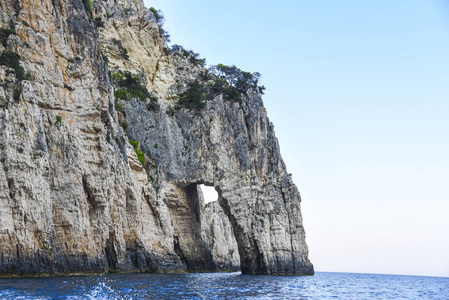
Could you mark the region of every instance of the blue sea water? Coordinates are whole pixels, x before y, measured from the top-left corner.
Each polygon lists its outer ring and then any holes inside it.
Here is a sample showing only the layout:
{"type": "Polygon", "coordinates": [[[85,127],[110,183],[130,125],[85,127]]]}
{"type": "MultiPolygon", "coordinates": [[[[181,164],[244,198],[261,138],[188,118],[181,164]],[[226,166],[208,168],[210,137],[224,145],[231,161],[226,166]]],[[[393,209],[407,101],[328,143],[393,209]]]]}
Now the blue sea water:
{"type": "Polygon", "coordinates": [[[313,277],[260,276],[242,275],[238,273],[192,274],[110,274],[98,276],[79,276],[61,277],[0,279],[0,299],[440,299],[445,300],[449,299],[449,278],[369,274],[317,272],[313,277]]]}

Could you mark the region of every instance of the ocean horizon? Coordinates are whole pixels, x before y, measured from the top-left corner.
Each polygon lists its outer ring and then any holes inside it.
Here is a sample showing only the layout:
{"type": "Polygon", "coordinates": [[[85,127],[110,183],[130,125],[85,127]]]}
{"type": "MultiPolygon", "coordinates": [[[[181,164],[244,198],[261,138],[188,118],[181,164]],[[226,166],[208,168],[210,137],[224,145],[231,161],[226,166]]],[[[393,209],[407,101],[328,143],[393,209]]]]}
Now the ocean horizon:
{"type": "Polygon", "coordinates": [[[202,273],[168,274],[135,273],[129,274],[110,274],[86,276],[69,276],[25,278],[6,278],[0,279],[0,299],[156,299],[438,299],[445,300],[449,299],[449,277],[360,273],[318,272],[313,276],[265,276],[243,275],[239,272],[233,273],[202,273]]]}

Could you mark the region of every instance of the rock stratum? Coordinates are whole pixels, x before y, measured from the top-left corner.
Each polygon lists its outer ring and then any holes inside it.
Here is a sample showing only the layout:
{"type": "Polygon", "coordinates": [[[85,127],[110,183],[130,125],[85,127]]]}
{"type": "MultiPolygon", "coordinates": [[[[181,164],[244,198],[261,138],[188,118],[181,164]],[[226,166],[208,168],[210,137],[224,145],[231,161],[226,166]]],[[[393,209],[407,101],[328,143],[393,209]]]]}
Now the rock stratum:
{"type": "Polygon", "coordinates": [[[309,260],[300,208],[300,195],[286,170],[272,125],[269,121],[259,92],[250,89],[242,96],[242,101],[227,101],[220,94],[207,101],[201,111],[176,106],[177,101],[190,83],[206,70],[191,57],[167,51],[155,15],[139,0],[68,1],[56,0],[1,0],[0,5],[0,107],[0,276],[79,274],[111,272],[205,272],[241,270],[245,274],[313,275],[313,267],[309,260]],[[120,71],[128,72],[151,92],[151,97],[122,99],[113,93],[120,88],[111,78],[120,71]],[[218,202],[204,203],[199,184],[214,186],[219,196],[218,202]],[[14,52],[20,63],[14,64],[14,52]]]}

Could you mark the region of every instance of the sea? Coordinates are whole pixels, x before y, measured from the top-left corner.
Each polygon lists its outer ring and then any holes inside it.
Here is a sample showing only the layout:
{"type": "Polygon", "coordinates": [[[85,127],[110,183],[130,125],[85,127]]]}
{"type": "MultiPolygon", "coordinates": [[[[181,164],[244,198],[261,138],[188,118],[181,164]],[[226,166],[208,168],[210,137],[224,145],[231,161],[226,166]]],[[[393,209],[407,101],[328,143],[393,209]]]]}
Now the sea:
{"type": "Polygon", "coordinates": [[[75,276],[61,277],[0,279],[0,299],[436,299],[449,300],[449,278],[412,276],[346,273],[317,272],[314,276],[301,277],[291,276],[253,276],[236,273],[166,274],[110,274],[95,276],[75,276]]]}

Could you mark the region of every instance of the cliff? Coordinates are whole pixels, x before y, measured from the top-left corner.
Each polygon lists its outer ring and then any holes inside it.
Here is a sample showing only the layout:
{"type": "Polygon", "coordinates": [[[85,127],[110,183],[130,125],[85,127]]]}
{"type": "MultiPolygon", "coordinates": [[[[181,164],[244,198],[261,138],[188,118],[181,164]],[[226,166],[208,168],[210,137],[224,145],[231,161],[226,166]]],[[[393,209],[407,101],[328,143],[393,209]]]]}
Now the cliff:
{"type": "Polygon", "coordinates": [[[213,79],[203,77],[206,69],[194,54],[168,49],[163,40],[157,14],[145,8],[141,0],[66,1],[58,0],[1,0],[0,9],[0,276],[21,275],[120,272],[203,272],[236,270],[239,266],[244,274],[312,275],[313,267],[309,261],[300,209],[300,195],[286,170],[272,125],[269,121],[258,89],[249,89],[240,95],[238,101],[218,92],[195,108],[179,105],[177,100],[185,96],[193,82],[203,79],[203,87],[214,85],[213,79]],[[219,195],[218,202],[205,204],[197,185],[202,183],[215,187],[219,195]]]}

